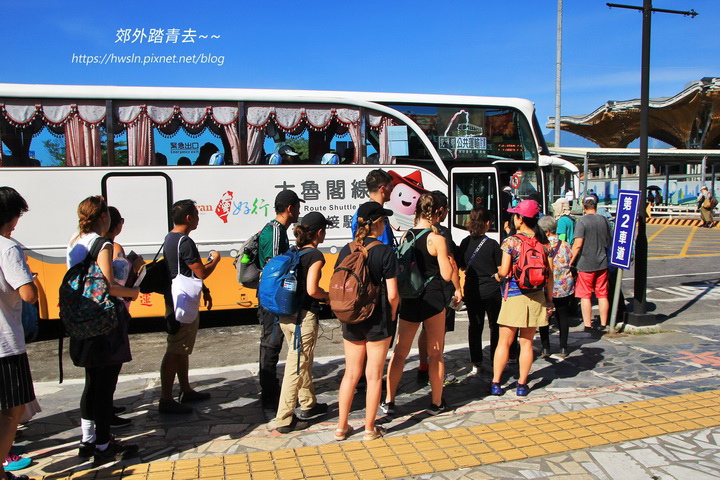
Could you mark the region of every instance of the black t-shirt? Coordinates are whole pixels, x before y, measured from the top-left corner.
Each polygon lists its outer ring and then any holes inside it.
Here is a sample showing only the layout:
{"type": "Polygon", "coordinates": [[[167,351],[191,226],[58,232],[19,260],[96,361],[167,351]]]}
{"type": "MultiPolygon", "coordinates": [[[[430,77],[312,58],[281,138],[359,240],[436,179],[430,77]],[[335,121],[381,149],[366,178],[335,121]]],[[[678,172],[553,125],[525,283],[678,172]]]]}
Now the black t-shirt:
{"type": "Polygon", "coordinates": [[[176,277],[178,273],[178,242],[180,242],[179,253],[180,251],[180,259],[179,263],[180,269],[180,273],[186,276],[191,276],[192,272],[188,265],[191,264],[201,262],[200,256],[195,242],[189,237],[180,233],[174,232],[169,232],[165,238],[163,248],[163,254],[166,259],[171,279],[176,277]]]}
{"type": "Polygon", "coordinates": [[[494,240],[488,237],[473,259],[471,266],[467,264],[478,246],[485,236],[478,237],[468,236],[461,242],[457,259],[459,267],[465,269],[465,293],[477,291],[482,295],[489,295],[497,292],[500,288],[501,283],[496,281],[493,276],[497,273],[502,260],[502,252],[499,244],[494,240]]]}
{"type": "Polygon", "coordinates": [[[321,269],[325,262],[324,255],[317,249],[310,247],[305,247],[299,250],[304,253],[300,258],[300,273],[298,276],[298,292],[302,292],[305,294],[302,305],[302,309],[305,309],[317,314],[321,309],[319,300],[307,295],[307,273],[312,265],[316,262],[321,261],[321,269]]]}
{"type": "MultiPolygon", "coordinates": [[[[390,320],[391,313],[387,297],[387,290],[385,279],[390,278],[397,278],[398,270],[397,258],[392,247],[381,243],[368,251],[368,265],[370,272],[370,281],[375,285],[380,285],[379,304],[380,308],[376,308],[370,318],[365,321],[390,320]]],[[[350,252],[350,244],[346,244],[340,251],[335,267],[336,268],[350,252]]],[[[364,239],[363,245],[367,246],[377,239],[369,237],[364,239]]]]}

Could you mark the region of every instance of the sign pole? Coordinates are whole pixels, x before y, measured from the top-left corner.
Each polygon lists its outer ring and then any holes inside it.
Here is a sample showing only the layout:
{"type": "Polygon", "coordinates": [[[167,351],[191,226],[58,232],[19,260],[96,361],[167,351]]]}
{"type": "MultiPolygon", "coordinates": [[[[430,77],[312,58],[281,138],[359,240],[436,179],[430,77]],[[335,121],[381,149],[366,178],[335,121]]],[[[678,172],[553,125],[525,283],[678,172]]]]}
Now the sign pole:
{"type": "Polygon", "coordinates": [[[610,333],[615,333],[615,328],[617,319],[618,303],[620,295],[621,289],[621,284],[623,276],[624,269],[619,268],[616,275],[616,281],[613,296],[612,306],[609,329],[610,333]]]}

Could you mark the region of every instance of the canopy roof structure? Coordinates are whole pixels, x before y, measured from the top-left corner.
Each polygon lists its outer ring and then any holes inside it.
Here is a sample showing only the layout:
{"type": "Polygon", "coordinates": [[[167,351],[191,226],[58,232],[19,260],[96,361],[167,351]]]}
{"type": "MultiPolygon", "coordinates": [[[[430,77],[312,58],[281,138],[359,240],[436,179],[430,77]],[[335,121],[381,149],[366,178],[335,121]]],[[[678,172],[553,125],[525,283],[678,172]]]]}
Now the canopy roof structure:
{"type": "MultiPolygon", "coordinates": [[[[700,80],[689,83],[684,90],[672,97],[649,99],[649,136],[666,143],[677,149],[720,149],[720,77],[707,77],[700,80]]],[[[561,129],[581,136],[605,148],[624,148],[640,136],[640,99],[621,101],[609,101],[604,105],[587,115],[561,116],[560,121],[561,129]]],[[[554,128],[556,118],[550,116],[546,128],[554,128]]]]}

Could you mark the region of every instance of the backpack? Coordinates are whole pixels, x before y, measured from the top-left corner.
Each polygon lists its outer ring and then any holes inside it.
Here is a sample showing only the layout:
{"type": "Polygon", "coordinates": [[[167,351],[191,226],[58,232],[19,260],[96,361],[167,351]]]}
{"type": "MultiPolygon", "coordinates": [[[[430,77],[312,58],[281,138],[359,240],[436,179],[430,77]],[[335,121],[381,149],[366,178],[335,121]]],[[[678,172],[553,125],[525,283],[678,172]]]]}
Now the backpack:
{"type": "Polygon", "coordinates": [[[262,270],[259,266],[258,259],[260,231],[250,237],[239,250],[238,256],[235,259],[233,264],[237,271],[237,280],[243,287],[257,289],[259,284],[260,276],[262,270]]]}
{"type": "Polygon", "coordinates": [[[406,233],[396,251],[398,262],[398,275],[397,277],[398,289],[401,299],[410,299],[420,297],[426,286],[434,277],[425,278],[417,262],[414,248],[416,241],[432,230],[430,228],[426,228],[416,235],[409,230],[406,233]],[[408,241],[408,235],[413,237],[408,241]]]}
{"type": "Polygon", "coordinates": [[[542,244],[534,237],[527,237],[523,235],[514,235],[521,240],[521,245],[518,258],[512,270],[513,276],[516,280],[518,287],[522,290],[537,290],[544,287],[548,277],[547,264],[547,256],[542,244]]]}
{"type": "Polygon", "coordinates": [[[274,314],[280,316],[292,315],[298,312],[302,292],[297,292],[299,263],[301,258],[307,251],[300,251],[293,245],[288,251],[269,259],[262,271],[258,288],[258,297],[260,306],[274,314]]]}
{"type": "Polygon", "coordinates": [[[109,285],[96,261],[98,254],[104,243],[105,239],[97,238],[85,259],[68,270],[63,278],[59,291],[59,316],[63,323],[65,330],[70,337],[81,340],[109,333],[113,329],[118,326],[118,318],[115,304],[112,297],[109,293],[109,285]]]}
{"type": "Polygon", "coordinates": [[[368,253],[371,248],[382,243],[378,241],[374,241],[366,247],[355,242],[350,242],[350,252],[334,270],[330,280],[329,292],[329,304],[333,312],[340,321],[347,324],[358,323],[367,319],[372,315],[379,296],[380,286],[372,283],[370,279],[370,272],[368,264],[368,253]]]}

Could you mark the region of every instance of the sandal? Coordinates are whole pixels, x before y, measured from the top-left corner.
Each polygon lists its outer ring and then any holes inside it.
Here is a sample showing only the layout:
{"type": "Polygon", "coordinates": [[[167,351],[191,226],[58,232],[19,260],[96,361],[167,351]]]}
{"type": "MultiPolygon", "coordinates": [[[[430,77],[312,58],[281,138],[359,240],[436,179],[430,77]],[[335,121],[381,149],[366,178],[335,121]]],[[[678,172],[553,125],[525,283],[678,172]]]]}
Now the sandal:
{"type": "Polygon", "coordinates": [[[335,430],[334,439],[337,441],[342,441],[346,439],[351,434],[353,430],[351,426],[349,425],[344,429],[339,429],[339,428],[335,430]]]}
{"type": "Polygon", "coordinates": [[[374,430],[373,431],[369,431],[365,430],[363,440],[365,441],[369,441],[380,438],[385,435],[386,431],[387,430],[383,427],[379,426],[375,426],[374,430]]]}

